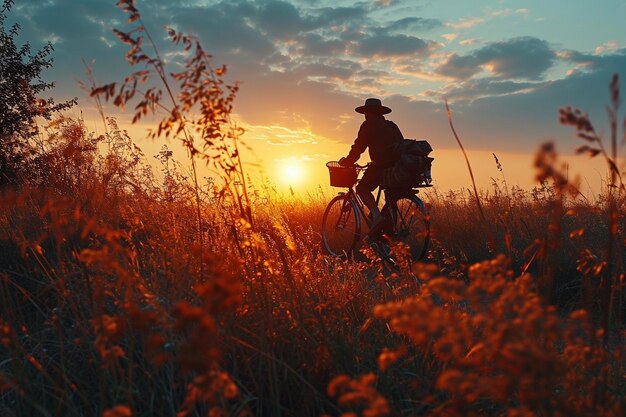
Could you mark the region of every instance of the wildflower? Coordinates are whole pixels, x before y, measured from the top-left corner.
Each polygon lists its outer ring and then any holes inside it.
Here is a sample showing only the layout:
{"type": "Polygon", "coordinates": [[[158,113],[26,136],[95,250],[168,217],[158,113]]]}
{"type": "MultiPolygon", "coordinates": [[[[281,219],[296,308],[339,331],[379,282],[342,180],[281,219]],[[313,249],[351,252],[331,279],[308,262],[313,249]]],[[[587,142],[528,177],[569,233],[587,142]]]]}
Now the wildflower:
{"type": "MultiPolygon", "coordinates": [[[[340,375],[333,378],[328,387],[328,393],[331,397],[336,398],[339,405],[346,408],[361,410],[359,414],[363,417],[386,417],[391,415],[391,410],[386,399],[377,391],[374,385],[376,381],[376,377],[371,372],[355,379],[352,379],[346,375],[340,375]]],[[[341,415],[344,417],[357,416],[358,414],[351,412],[347,412],[341,415]]]]}
{"type": "Polygon", "coordinates": [[[116,405],[116,406],[103,412],[102,417],[132,417],[133,414],[131,408],[126,405],[116,405]]]}

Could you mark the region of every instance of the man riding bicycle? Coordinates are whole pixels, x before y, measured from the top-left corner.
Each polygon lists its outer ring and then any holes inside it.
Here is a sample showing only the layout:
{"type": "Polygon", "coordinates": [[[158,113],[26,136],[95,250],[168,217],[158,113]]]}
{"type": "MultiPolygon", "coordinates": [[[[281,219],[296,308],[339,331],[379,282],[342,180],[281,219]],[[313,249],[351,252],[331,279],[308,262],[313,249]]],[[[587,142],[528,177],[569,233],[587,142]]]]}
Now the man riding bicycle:
{"type": "Polygon", "coordinates": [[[374,98],[368,98],[363,106],[355,108],[356,112],[364,114],[365,120],[361,125],[357,136],[347,156],[339,160],[340,165],[349,166],[355,164],[363,152],[369,147],[369,154],[371,162],[356,188],[357,193],[369,211],[372,222],[371,229],[376,228],[383,219],[372,191],[380,185],[383,171],[396,163],[399,157],[394,151],[398,143],[403,141],[403,136],[399,128],[394,122],[385,119],[383,115],[391,112],[390,108],[383,106],[380,99],[374,98]]]}

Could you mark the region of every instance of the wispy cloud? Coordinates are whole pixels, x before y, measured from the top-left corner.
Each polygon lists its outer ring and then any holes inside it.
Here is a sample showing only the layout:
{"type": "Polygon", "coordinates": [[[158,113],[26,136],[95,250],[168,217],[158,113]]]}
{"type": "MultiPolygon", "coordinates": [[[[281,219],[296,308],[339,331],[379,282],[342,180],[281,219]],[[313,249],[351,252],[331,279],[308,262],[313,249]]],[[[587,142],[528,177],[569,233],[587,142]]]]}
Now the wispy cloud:
{"type": "Polygon", "coordinates": [[[469,39],[464,39],[459,41],[459,45],[464,46],[468,46],[476,44],[478,41],[477,39],[473,38],[467,38],[469,39]]]}
{"type": "Polygon", "coordinates": [[[246,136],[248,140],[261,141],[273,146],[287,146],[307,144],[310,145],[317,145],[318,142],[314,134],[307,128],[293,129],[280,125],[252,125],[248,124],[243,126],[247,132],[246,136]]]}
{"type": "Polygon", "coordinates": [[[448,34],[444,34],[440,36],[446,40],[446,41],[451,42],[455,40],[458,36],[458,34],[454,33],[446,33],[448,34]]]}
{"type": "Polygon", "coordinates": [[[513,10],[509,8],[504,8],[506,9],[502,9],[491,11],[489,14],[492,16],[497,17],[506,16],[510,16],[513,14],[513,10]]]}
{"type": "Polygon", "coordinates": [[[599,55],[604,53],[609,52],[617,51],[619,48],[618,42],[614,40],[610,40],[595,48],[595,53],[599,55]]]}
{"type": "Polygon", "coordinates": [[[472,28],[485,22],[485,19],[481,17],[473,17],[469,18],[463,18],[458,20],[454,22],[447,22],[447,26],[448,26],[456,30],[472,28]]]}
{"type": "Polygon", "coordinates": [[[490,12],[489,15],[495,17],[507,17],[515,15],[518,15],[526,17],[529,13],[529,9],[527,8],[519,8],[517,9],[506,8],[502,9],[496,10],[490,12]]]}

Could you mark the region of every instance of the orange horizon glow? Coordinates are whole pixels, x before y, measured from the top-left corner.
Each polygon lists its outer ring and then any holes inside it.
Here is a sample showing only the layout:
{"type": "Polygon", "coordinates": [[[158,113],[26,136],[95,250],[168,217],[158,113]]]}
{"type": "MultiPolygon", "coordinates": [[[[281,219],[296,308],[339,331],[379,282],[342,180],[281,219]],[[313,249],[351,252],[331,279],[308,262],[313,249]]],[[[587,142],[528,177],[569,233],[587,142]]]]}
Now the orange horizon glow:
{"type": "MultiPolygon", "coordinates": [[[[303,119],[289,124],[254,125],[239,123],[246,130],[241,139],[250,150],[241,150],[246,170],[254,184],[270,184],[281,192],[306,193],[321,189],[332,193],[339,190],[330,188],[326,162],[339,159],[349,151],[353,138],[330,138],[315,134],[303,119]]],[[[471,149],[471,141],[465,144],[478,187],[486,191],[493,189],[495,182],[500,187],[519,187],[525,190],[530,190],[537,185],[533,163],[537,149],[530,149],[526,152],[507,152],[495,150],[471,149]],[[503,168],[499,172],[492,153],[497,155],[503,168]]],[[[438,140],[431,137],[430,142],[434,149],[431,156],[435,158],[433,166],[433,183],[439,192],[471,188],[471,180],[461,151],[457,148],[442,148],[438,140]]],[[[592,198],[606,188],[607,174],[606,164],[600,158],[590,159],[585,156],[561,154],[560,158],[572,182],[578,180],[581,192],[585,196],[592,198]]],[[[120,127],[129,131],[130,135],[144,151],[149,161],[165,143],[174,153],[174,157],[186,167],[189,156],[177,140],[147,140],[147,128],[154,126],[152,121],[131,125],[127,114],[118,114],[120,127]]],[[[102,123],[98,118],[86,118],[85,124],[90,131],[103,132],[102,123]]],[[[201,165],[200,177],[215,176],[208,169],[201,165]]],[[[367,151],[361,157],[359,163],[369,162],[367,151]]],[[[360,122],[359,116],[353,116],[355,124],[360,122]]]]}

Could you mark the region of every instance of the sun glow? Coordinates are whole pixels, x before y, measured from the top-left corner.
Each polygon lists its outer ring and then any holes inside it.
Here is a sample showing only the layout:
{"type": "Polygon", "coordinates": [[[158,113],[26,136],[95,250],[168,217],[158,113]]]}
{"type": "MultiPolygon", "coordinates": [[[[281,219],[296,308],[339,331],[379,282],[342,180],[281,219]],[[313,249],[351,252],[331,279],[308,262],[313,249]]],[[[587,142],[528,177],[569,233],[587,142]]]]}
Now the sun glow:
{"type": "Polygon", "coordinates": [[[281,171],[281,178],[283,182],[290,185],[294,185],[302,183],[305,177],[305,173],[303,168],[299,161],[292,160],[286,161],[281,171]]]}

